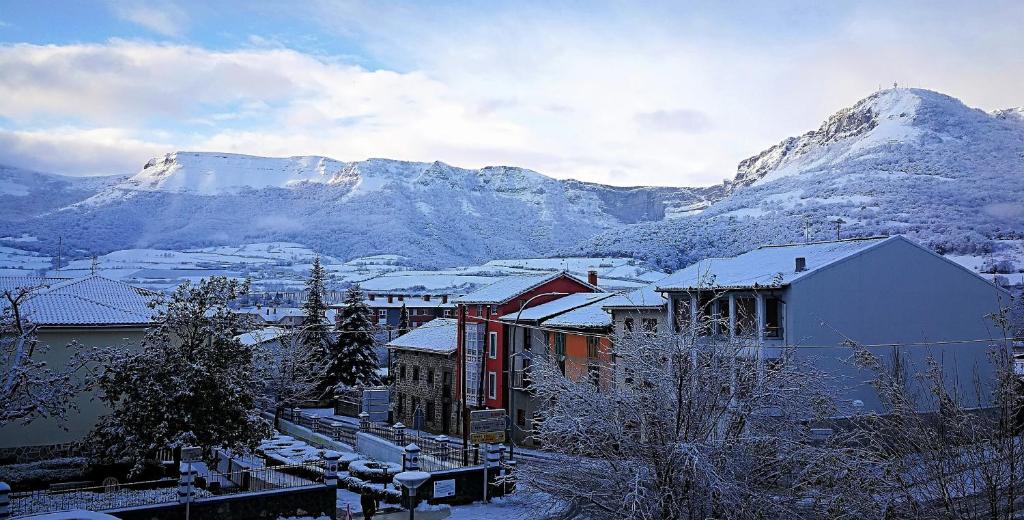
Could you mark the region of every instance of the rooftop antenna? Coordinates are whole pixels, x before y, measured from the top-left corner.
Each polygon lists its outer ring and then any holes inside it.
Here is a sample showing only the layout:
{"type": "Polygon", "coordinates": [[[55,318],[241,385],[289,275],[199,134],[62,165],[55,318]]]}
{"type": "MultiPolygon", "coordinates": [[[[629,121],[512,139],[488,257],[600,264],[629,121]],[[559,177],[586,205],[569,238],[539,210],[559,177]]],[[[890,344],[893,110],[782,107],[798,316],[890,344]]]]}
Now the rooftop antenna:
{"type": "Polygon", "coordinates": [[[95,275],[97,274],[98,266],[98,259],[96,255],[93,255],[91,260],[91,275],[95,275]]]}
{"type": "Polygon", "coordinates": [[[56,259],[56,271],[59,276],[61,265],[62,236],[58,236],[58,243],[56,259]]]}

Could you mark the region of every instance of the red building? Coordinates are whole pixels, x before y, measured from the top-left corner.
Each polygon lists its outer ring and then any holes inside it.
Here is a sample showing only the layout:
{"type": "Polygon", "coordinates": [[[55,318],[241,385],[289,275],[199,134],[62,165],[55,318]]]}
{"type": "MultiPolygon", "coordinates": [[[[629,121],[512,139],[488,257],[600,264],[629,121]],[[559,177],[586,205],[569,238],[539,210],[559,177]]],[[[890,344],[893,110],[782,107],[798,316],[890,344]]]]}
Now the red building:
{"type": "MultiPolygon", "coordinates": [[[[498,320],[503,316],[514,315],[523,309],[542,304],[569,294],[599,290],[593,285],[564,272],[550,274],[509,277],[456,299],[458,332],[456,370],[459,375],[457,383],[457,394],[460,398],[463,424],[468,420],[467,410],[487,408],[508,408],[507,399],[509,384],[508,361],[511,325],[498,320]]],[[[589,277],[596,285],[596,272],[589,277]]]]}

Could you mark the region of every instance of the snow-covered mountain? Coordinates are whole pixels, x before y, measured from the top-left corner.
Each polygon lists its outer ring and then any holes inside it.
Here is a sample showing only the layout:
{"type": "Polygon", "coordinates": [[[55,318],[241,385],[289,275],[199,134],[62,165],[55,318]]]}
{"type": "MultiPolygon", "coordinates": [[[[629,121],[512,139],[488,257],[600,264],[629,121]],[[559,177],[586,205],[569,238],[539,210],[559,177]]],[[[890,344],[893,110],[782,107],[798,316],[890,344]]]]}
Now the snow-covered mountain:
{"type": "MultiPolygon", "coordinates": [[[[391,252],[419,259],[426,265],[465,264],[498,258],[542,256],[557,248],[571,245],[600,232],[636,222],[658,221],[705,207],[721,192],[721,188],[624,188],[553,179],[527,169],[500,166],[472,170],[439,163],[418,163],[379,159],[346,163],[323,157],[268,158],[230,154],[177,152],[149,161],[134,177],[90,181],[89,188],[32,211],[26,220],[4,222],[8,236],[34,236],[36,249],[51,251],[58,236],[77,254],[103,253],[120,249],[156,247],[174,249],[271,241],[286,241],[306,244],[343,259],[391,252]]],[[[23,189],[10,189],[0,196],[0,205],[24,196],[23,189]]],[[[54,177],[36,173],[39,183],[54,177]]],[[[18,186],[32,185],[27,178],[18,186]]]]}
{"type": "Polygon", "coordinates": [[[739,163],[735,179],[724,187],[726,195],[699,214],[678,219],[625,226],[596,236],[571,252],[592,255],[626,255],[646,259],[661,267],[674,268],[704,257],[736,254],[762,244],[804,240],[805,229],[814,240],[835,237],[835,221],[841,219],[840,233],[845,237],[902,233],[918,239],[941,253],[964,256],[1020,258],[1024,236],[1024,110],[1018,108],[989,113],[968,107],[956,99],[940,93],[918,89],[891,89],[876,93],[826,119],[818,129],[784,141],[739,163]]]}

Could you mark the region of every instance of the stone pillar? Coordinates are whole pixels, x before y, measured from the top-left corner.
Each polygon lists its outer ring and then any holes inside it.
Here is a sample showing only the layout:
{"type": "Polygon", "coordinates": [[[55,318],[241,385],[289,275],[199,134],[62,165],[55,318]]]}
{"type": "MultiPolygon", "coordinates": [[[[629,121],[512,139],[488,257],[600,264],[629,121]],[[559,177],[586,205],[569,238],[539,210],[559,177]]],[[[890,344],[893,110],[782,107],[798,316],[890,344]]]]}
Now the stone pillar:
{"type": "Polygon", "coordinates": [[[403,471],[419,471],[419,457],[421,450],[415,443],[411,443],[404,448],[405,453],[404,460],[405,462],[403,471]]]}
{"type": "Polygon", "coordinates": [[[10,493],[12,488],[5,482],[0,482],[0,518],[5,520],[11,517],[10,493]]]}
{"type": "Polygon", "coordinates": [[[450,457],[450,439],[445,435],[439,435],[434,439],[437,444],[438,449],[441,460],[448,460],[450,457]]]}
{"type": "Polygon", "coordinates": [[[360,431],[365,433],[369,432],[369,428],[370,424],[369,415],[367,412],[361,412],[358,417],[359,417],[359,425],[360,431]]]}
{"type": "Polygon", "coordinates": [[[405,440],[405,430],[406,428],[404,424],[400,422],[393,424],[392,428],[395,438],[395,444],[399,445],[403,445],[405,440]]]}
{"type": "Polygon", "coordinates": [[[179,463],[179,479],[178,502],[181,503],[187,503],[191,502],[194,496],[194,477],[196,472],[192,467],[190,463],[179,463]]]}
{"type": "Polygon", "coordinates": [[[291,421],[292,422],[296,424],[300,424],[301,414],[302,413],[300,408],[294,407],[296,408],[292,408],[291,421]]]}
{"type": "Polygon", "coordinates": [[[324,452],[325,466],[325,485],[337,488],[339,482],[338,477],[339,461],[341,454],[333,450],[329,450],[324,452]]]}

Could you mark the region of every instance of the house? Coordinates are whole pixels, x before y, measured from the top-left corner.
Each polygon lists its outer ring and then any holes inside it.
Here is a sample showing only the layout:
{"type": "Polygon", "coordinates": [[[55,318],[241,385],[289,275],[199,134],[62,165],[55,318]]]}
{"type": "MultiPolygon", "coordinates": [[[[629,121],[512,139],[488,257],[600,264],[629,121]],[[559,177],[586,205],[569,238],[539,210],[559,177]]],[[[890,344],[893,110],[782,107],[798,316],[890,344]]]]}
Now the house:
{"type": "MultiPolygon", "coordinates": [[[[280,327],[291,328],[301,327],[305,322],[305,311],[298,307],[253,306],[236,309],[233,312],[250,320],[256,325],[261,324],[280,327]]],[[[325,313],[325,317],[328,323],[334,324],[337,314],[337,308],[329,308],[325,313]]]]}
{"type": "Polygon", "coordinates": [[[522,341],[522,331],[518,340],[512,337],[512,331],[517,328],[500,319],[572,293],[591,293],[601,291],[596,286],[596,273],[591,273],[589,283],[564,272],[508,277],[456,299],[458,327],[458,345],[457,362],[460,421],[468,421],[468,409],[501,408],[508,410],[509,365],[508,360],[511,350],[506,348],[511,342],[522,341]]]}
{"type": "MultiPolygon", "coordinates": [[[[67,346],[74,341],[86,348],[102,348],[112,346],[140,346],[147,327],[155,323],[155,311],[149,304],[157,294],[119,281],[94,275],[40,287],[30,280],[25,281],[34,288],[18,307],[24,316],[36,325],[39,343],[49,347],[39,359],[56,368],[64,366],[74,353],[67,346]]],[[[0,427],[0,460],[37,460],[69,453],[77,442],[81,442],[101,417],[110,410],[92,392],[85,392],[75,399],[76,410],[69,411],[66,423],[44,417],[28,424],[16,423],[0,427]]]]}
{"type": "Polygon", "coordinates": [[[418,327],[435,318],[454,318],[455,304],[449,298],[448,294],[423,294],[417,295],[393,293],[368,292],[364,303],[370,308],[374,318],[374,322],[385,332],[392,332],[397,331],[400,321],[401,308],[405,306],[409,315],[410,328],[418,327]]]}
{"type": "MultiPolygon", "coordinates": [[[[884,237],[762,247],[731,258],[711,258],[695,263],[657,283],[656,290],[667,296],[664,320],[677,332],[699,337],[751,338],[756,346],[752,356],[759,374],[769,362],[782,362],[786,352],[835,378],[835,389],[841,402],[872,410],[881,406],[867,382],[871,376],[847,363],[851,351],[842,343],[850,339],[867,346],[890,365],[896,359],[915,373],[921,370],[929,356],[941,362],[946,380],[970,389],[977,380],[983,389],[992,379],[992,370],[988,362],[989,339],[1002,337],[988,316],[1008,305],[1009,293],[971,271],[902,236],[884,237]]],[[[969,404],[985,406],[985,398],[971,391],[964,394],[969,404]]]]}
{"type": "Polygon", "coordinates": [[[544,303],[526,308],[499,318],[506,330],[504,337],[509,340],[505,350],[509,351],[509,363],[513,371],[508,391],[509,400],[507,407],[516,427],[512,428],[511,434],[514,442],[524,443],[529,435],[528,423],[532,420],[536,407],[532,393],[528,389],[530,368],[535,355],[546,355],[550,352],[557,356],[564,372],[568,343],[575,347],[575,342],[565,342],[565,333],[550,334],[548,330],[541,326],[545,321],[604,300],[612,296],[610,292],[579,292],[560,296],[544,303]]]}
{"type": "Polygon", "coordinates": [[[451,318],[437,318],[390,341],[387,345],[392,354],[392,361],[395,372],[394,387],[394,420],[411,427],[441,434],[452,434],[461,431],[453,404],[456,402],[454,390],[458,321],[451,318]]]}

